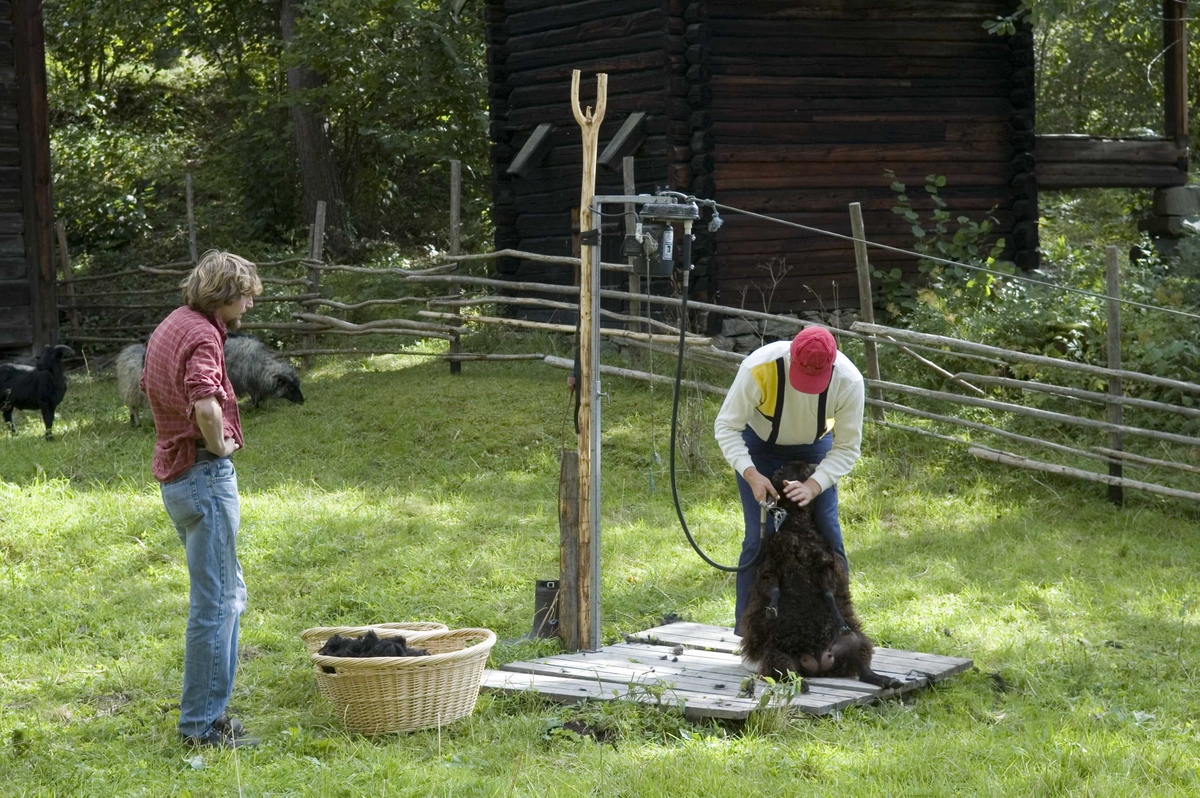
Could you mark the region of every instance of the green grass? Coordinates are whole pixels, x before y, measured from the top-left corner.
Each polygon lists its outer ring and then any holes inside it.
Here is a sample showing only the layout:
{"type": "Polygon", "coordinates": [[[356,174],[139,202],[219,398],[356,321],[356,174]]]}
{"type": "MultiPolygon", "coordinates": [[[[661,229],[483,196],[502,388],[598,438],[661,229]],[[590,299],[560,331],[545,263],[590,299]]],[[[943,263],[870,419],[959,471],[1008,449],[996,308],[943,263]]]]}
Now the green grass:
{"type": "MultiPolygon", "coordinates": [[[[534,579],[557,576],[557,452],[570,440],[564,373],[538,364],[469,364],[453,379],[443,363],[385,357],[346,364],[324,363],[305,378],[303,407],[278,402],[242,413],[248,447],[237,456],[243,515],[240,550],[251,601],[242,625],[243,662],[232,707],[265,742],[256,752],[185,752],[175,733],[188,588],[183,554],[148,471],[154,433],[128,428],[111,378],[73,379],[52,444],[42,440],[37,414],[22,414],[17,436],[0,438],[0,789],[4,795],[230,796],[244,795],[718,796],[783,795],[1195,795],[1197,781],[1200,516],[1192,507],[1130,492],[1124,510],[1104,501],[1104,489],[985,465],[938,443],[868,426],[863,459],[842,485],[842,514],[858,611],[875,640],[887,646],[973,658],[976,669],[914,696],[819,719],[757,720],[743,726],[688,723],[672,710],[610,704],[565,708],[526,697],[481,697],[475,716],[442,730],[370,739],[346,735],[317,691],[298,633],[309,626],[419,619],[493,628],[502,640],[518,638],[531,624],[534,579]],[[561,728],[573,719],[612,735],[601,744],[561,728]]],[[[733,581],[700,563],[678,532],[662,467],[650,492],[651,429],[665,463],[669,392],[612,381],[612,402],[603,406],[603,633],[606,640],[656,624],[668,611],[701,623],[731,622],[733,581]]],[[[736,493],[714,443],[704,435],[705,463],[680,478],[690,522],[713,557],[731,562],[741,536],[736,493]]],[[[556,642],[498,644],[492,664],[556,650],[556,642]]],[[[700,406],[697,430],[710,426],[717,404],[700,406]]]]}

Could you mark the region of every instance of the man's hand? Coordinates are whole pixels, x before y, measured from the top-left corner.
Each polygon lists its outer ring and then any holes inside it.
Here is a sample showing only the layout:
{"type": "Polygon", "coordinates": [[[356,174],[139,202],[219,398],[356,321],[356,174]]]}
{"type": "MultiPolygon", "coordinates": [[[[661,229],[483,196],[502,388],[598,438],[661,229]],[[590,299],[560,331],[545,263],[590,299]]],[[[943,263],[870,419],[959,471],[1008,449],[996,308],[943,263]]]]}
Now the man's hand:
{"type": "Polygon", "coordinates": [[[230,438],[225,438],[223,442],[223,451],[218,455],[221,457],[229,457],[240,448],[234,439],[230,438]]]}
{"type": "Polygon", "coordinates": [[[778,494],[769,478],[761,474],[755,467],[751,466],[744,471],[742,476],[752,489],[755,499],[761,503],[765,499],[768,494],[777,499],[779,499],[778,494]]]}
{"type": "Polygon", "coordinates": [[[799,506],[806,506],[822,492],[822,487],[815,479],[810,478],[804,482],[794,481],[784,481],[784,494],[799,506]]]}

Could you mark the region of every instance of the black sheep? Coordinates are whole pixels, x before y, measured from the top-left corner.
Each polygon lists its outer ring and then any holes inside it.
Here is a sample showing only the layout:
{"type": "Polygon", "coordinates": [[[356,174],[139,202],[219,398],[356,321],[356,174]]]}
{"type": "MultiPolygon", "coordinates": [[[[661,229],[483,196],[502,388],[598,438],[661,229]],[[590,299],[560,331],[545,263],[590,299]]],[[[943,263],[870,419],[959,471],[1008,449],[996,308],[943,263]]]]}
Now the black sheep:
{"type": "Polygon", "coordinates": [[[808,463],[790,462],[771,477],[786,516],[778,530],[765,541],[766,551],[755,577],[741,623],[743,630],[741,652],[761,677],[784,678],[789,675],[857,678],[882,688],[901,687],[901,682],[872,671],[873,642],[863,633],[851,601],[848,576],[844,563],[814,525],[811,506],[801,507],[784,496],[784,481],[806,481],[815,469],[808,463]]]}
{"type": "Polygon", "coordinates": [[[16,431],[12,417],[13,409],[40,410],[46,429],[45,440],[53,440],[52,427],[57,407],[65,396],[67,385],[63,367],[63,356],[74,356],[73,349],[64,345],[51,346],[46,345],[34,366],[15,364],[0,365],[0,409],[11,433],[16,431]]]}
{"type": "MultiPolygon", "coordinates": [[[[408,647],[406,639],[402,636],[380,638],[373,630],[369,630],[361,637],[344,637],[335,634],[331,636],[317,653],[325,656],[355,658],[380,657],[408,657],[427,656],[429,652],[425,649],[408,647]]],[[[325,672],[334,672],[333,668],[323,666],[325,672]]]]}

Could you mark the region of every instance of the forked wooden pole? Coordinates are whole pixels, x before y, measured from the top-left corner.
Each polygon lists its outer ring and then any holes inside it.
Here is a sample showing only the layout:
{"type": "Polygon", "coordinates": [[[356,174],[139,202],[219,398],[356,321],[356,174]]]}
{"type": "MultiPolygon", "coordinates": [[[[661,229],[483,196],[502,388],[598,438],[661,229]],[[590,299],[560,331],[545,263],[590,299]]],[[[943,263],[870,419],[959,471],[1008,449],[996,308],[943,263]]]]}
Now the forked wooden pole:
{"type": "Polygon", "coordinates": [[[578,451],[579,516],[578,531],[578,635],[581,648],[592,649],[599,646],[599,490],[599,420],[597,371],[599,294],[596,289],[596,272],[600,258],[598,242],[589,240],[598,230],[591,208],[595,191],[599,130],[605,114],[607,97],[607,74],[597,74],[595,110],[581,108],[579,101],[580,70],[572,72],[571,94],[572,112],[581,129],[583,164],[579,212],[581,243],[579,342],[581,371],[577,388],[580,397],[578,451]]]}

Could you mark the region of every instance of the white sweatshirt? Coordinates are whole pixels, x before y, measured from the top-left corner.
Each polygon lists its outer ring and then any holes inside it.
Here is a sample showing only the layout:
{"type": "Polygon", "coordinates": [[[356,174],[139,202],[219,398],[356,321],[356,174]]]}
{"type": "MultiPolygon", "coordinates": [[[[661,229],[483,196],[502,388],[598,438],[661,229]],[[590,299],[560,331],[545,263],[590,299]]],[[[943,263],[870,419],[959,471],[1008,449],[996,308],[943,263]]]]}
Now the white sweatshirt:
{"type": "MultiPolygon", "coordinates": [[[[790,339],[759,347],[743,361],[714,424],[715,436],[726,460],[740,476],[753,463],[741,434],[748,424],[762,440],[767,441],[771,433],[779,373],[775,360],[783,359],[784,406],[776,443],[785,446],[813,443],[818,434],[818,395],[800,393],[792,387],[786,376],[790,368],[790,339]]],[[[860,455],[865,383],[860,372],[844,354],[838,351],[828,392],[823,430],[833,429],[833,447],[812,475],[823,490],[827,490],[849,471],[860,455]]]]}

